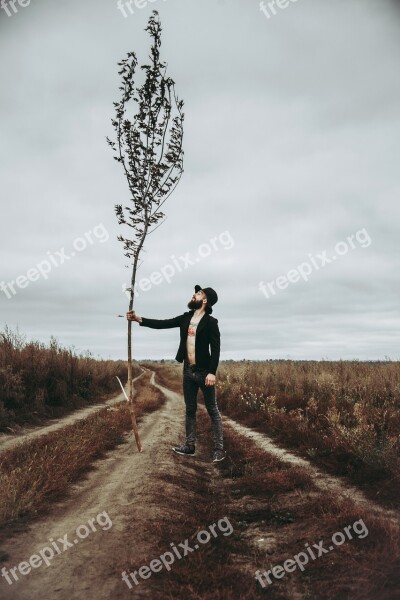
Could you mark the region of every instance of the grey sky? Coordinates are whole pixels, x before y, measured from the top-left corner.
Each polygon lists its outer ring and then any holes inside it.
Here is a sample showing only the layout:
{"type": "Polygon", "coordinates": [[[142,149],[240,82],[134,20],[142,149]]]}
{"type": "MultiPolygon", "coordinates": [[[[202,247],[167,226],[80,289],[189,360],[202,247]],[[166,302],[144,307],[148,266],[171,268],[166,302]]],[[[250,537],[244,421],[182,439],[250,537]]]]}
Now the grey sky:
{"type": "MultiPolygon", "coordinates": [[[[45,260],[54,262],[48,275],[6,294],[0,290],[1,326],[17,327],[29,337],[47,342],[52,334],[63,344],[107,358],[126,358],[126,322],[114,315],[125,313],[129,302],[121,287],[130,280],[113,208],[129,198],[123,174],[105,142],[118,93],[117,62],[133,49],[142,63],[146,60],[150,42],[144,29],[152,9],[158,9],[163,25],[162,56],[185,104],[185,173],[176,191],[165,206],[167,220],[148,240],[138,280],[161,270],[174,275],[145,291],[138,289],[136,312],[147,317],[166,318],[183,312],[196,284],[215,287],[220,297],[213,314],[219,319],[222,338],[222,358],[370,359],[399,358],[399,254],[400,10],[396,2],[365,0],[296,0],[267,18],[256,0],[156,0],[124,18],[115,0],[33,0],[10,17],[0,9],[1,83],[1,268],[0,281],[11,282],[45,260]],[[306,261],[312,266],[307,278],[277,286],[277,280],[306,261]],[[322,266],[318,254],[332,258],[336,244],[353,235],[352,245],[338,245],[337,259],[322,266]],[[76,244],[75,256],[61,264],[61,249],[70,256],[76,244]],[[258,287],[261,281],[275,291],[268,296],[258,287]],[[183,267],[187,252],[194,263],[183,267]]],[[[135,358],[174,358],[178,343],[178,330],[156,331],[135,326],[133,343],[135,358]]]]}

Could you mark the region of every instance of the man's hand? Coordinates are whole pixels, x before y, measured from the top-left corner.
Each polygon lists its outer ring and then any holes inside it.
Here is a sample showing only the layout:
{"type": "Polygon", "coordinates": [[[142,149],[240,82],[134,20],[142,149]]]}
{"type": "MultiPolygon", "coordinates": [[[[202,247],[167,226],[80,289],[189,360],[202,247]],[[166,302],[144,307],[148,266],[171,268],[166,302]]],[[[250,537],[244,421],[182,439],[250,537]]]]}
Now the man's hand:
{"type": "Polygon", "coordinates": [[[209,373],[206,377],[205,381],[205,385],[207,386],[211,386],[215,385],[216,380],[216,376],[213,374],[209,373]]]}
{"type": "Polygon", "coordinates": [[[141,322],[142,318],[137,315],[136,314],[134,310],[133,310],[126,312],[126,316],[127,320],[139,322],[141,322]]]}

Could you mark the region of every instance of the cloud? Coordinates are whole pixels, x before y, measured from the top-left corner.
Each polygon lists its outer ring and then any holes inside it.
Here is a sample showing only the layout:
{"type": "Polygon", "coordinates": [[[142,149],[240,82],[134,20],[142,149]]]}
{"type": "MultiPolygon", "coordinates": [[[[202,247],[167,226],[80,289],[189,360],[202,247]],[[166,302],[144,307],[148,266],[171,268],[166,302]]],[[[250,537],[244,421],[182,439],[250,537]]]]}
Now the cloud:
{"type": "MultiPolygon", "coordinates": [[[[140,292],[135,303],[139,315],[164,318],[183,312],[196,282],[217,289],[220,299],[213,313],[220,319],[223,358],[381,358],[398,355],[398,249],[399,193],[397,153],[400,124],[398,11],[394,3],[378,5],[370,0],[332,3],[300,0],[267,20],[256,3],[158,0],[124,19],[114,2],[104,3],[72,1],[68,5],[43,1],[31,4],[11,17],[0,15],[1,66],[1,164],[2,214],[0,234],[3,263],[0,281],[10,282],[62,247],[70,251],[74,240],[102,222],[110,235],[107,243],[95,243],[10,298],[0,291],[1,321],[46,341],[53,334],[63,343],[107,357],[126,357],[126,323],[114,315],[126,312],[128,302],[122,288],[130,279],[113,209],[116,202],[126,202],[129,196],[122,172],[104,140],[111,133],[112,102],[118,98],[117,61],[134,48],[141,63],[148,55],[148,38],[143,30],[152,8],[159,9],[163,26],[162,55],[185,103],[185,174],[166,207],[167,220],[148,240],[137,279],[146,278],[187,253],[195,254],[199,245],[228,230],[235,244],[230,250],[219,249],[146,292],[140,292]],[[373,241],[368,248],[358,248],[267,300],[259,290],[259,281],[271,281],[324,250],[331,252],[335,244],[365,227],[373,241]]],[[[135,332],[134,352],[137,357],[174,358],[178,331],[156,332],[139,328],[135,332]]]]}

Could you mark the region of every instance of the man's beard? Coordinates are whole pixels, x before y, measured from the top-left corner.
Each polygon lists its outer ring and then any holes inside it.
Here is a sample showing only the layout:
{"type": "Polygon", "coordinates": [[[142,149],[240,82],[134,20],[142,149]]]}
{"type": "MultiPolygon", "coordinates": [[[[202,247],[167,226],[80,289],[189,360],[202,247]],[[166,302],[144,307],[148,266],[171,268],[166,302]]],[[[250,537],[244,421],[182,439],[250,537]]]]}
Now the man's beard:
{"type": "Polygon", "coordinates": [[[201,300],[193,300],[193,299],[189,301],[188,305],[187,305],[189,309],[198,309],[202,307],[203,303],[203,301],[201,300]]]}

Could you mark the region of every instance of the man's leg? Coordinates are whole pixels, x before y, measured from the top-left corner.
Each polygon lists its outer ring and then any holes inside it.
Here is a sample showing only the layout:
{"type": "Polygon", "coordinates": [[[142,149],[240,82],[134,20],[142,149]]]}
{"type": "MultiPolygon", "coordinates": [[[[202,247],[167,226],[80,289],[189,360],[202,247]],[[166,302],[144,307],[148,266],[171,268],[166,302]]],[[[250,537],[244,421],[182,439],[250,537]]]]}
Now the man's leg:
{"type": "Polygon", "coordinates": [[[205,405],[211,420],[214,442],[214,450],[223,450],[223,432],[221,415],[219,411],[216,399],[216,391],[215,386],[205,386],[205,377],[200,386],[204,397],[205,405]]]}
{"type": "Polygon", "coordinates": [[[196,437],[196,421],[197,401],[197,397],[199,385],[197,381],[194,378],[192,371],[188,368],[184,366],[183,377],[183,387],[184,399],[186,407],[185,425],[186,433],[186,443],[189,445],[194,446],[196,437]]]}

